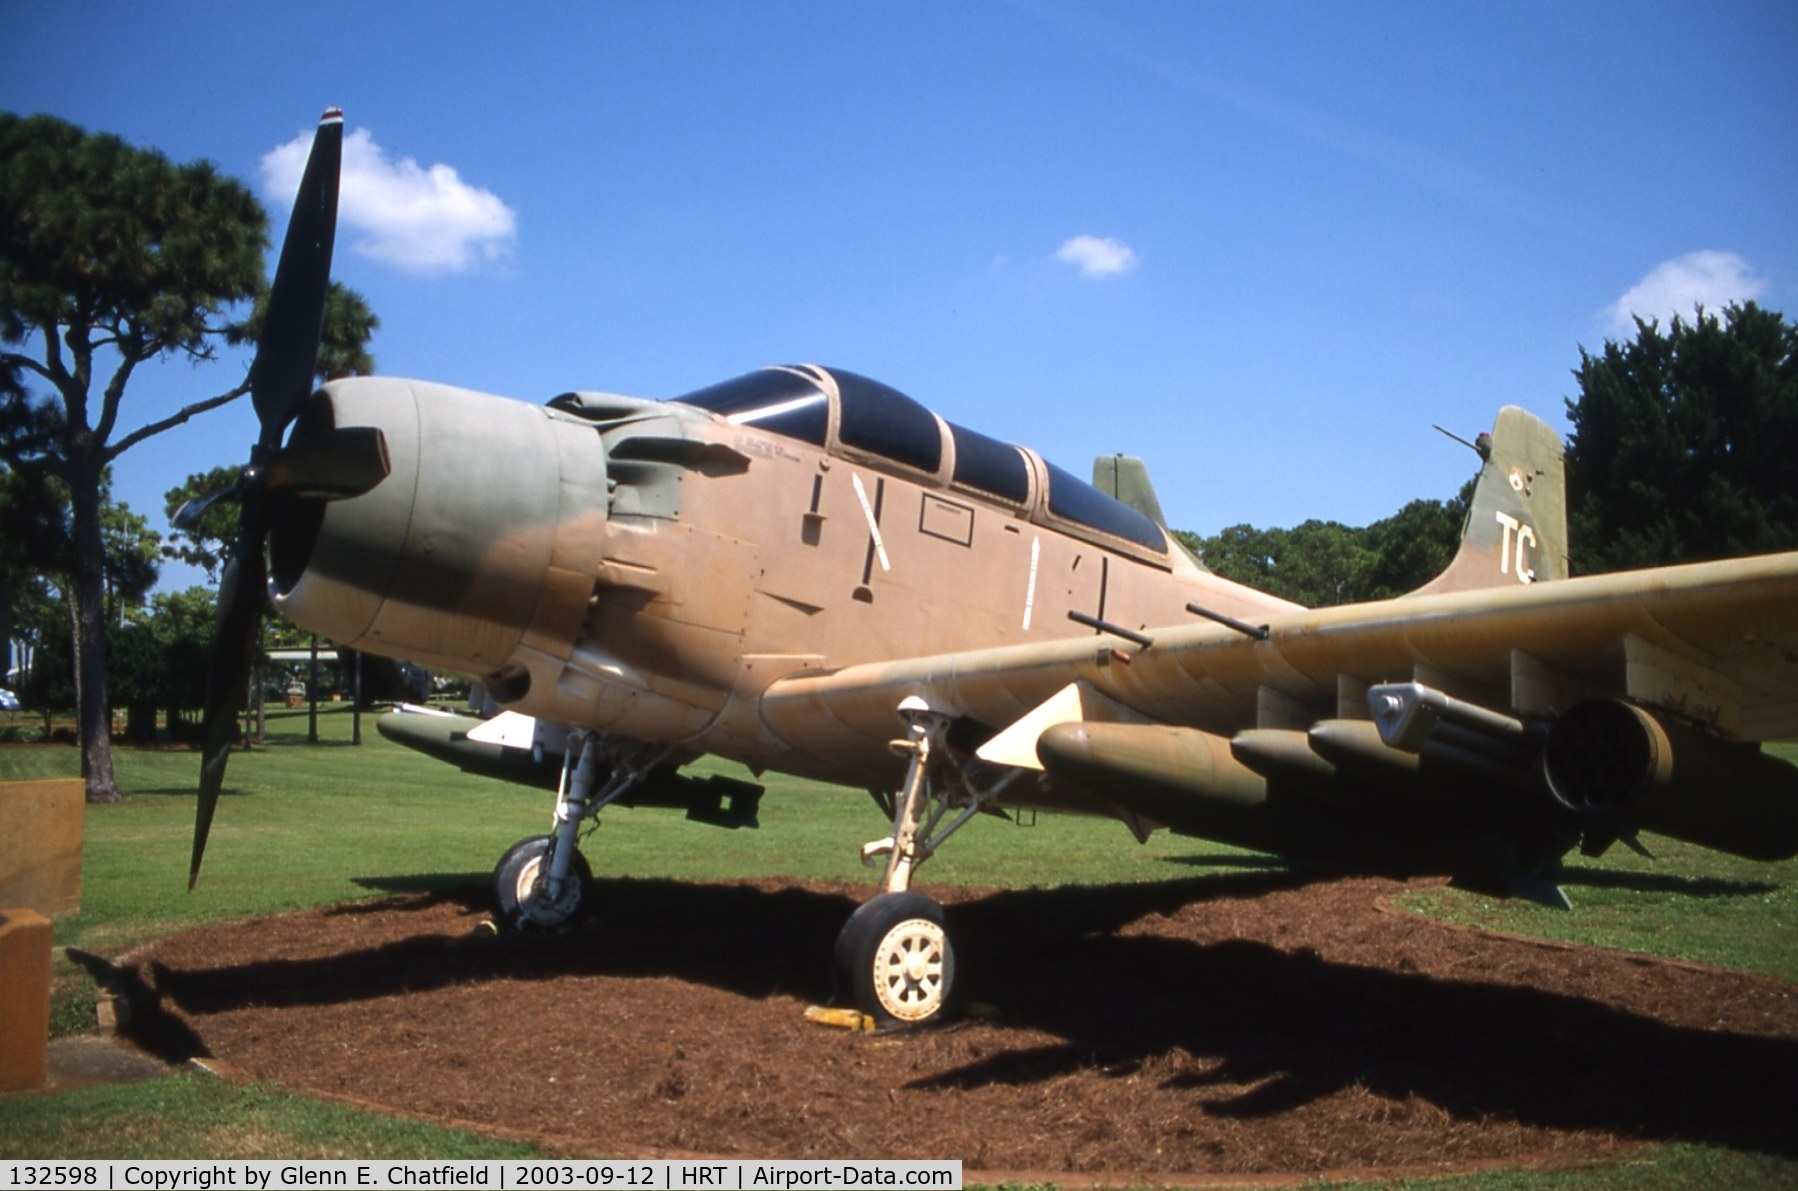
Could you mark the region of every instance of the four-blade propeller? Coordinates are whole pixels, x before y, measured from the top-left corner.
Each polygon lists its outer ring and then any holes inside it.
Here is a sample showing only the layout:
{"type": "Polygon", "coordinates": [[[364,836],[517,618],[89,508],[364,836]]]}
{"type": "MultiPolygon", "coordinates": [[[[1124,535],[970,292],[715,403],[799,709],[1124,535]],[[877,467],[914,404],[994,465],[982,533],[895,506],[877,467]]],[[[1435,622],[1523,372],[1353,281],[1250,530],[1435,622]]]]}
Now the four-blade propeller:
{"type": "Polygon", "coordinates": [[[333,107],[321,118],[284,240],[248,385],[261,428],[246,468],[233,488],[205,496],[176,516],[193,519],[223,496],[235,496],[240,506],[239,526],[221,586],[202,733],[203,758],[188,886],[192,890],[200,868],[246,686],[267,591],[266,543],[277,495],[332,499],[358,495],[380,481],[388,472],[386,445],[377,429],[328,429],[298,438],[283,449],[280,442],[312,388],[322,331],[332,262],[343,133],[341,112],[333,107]]]}

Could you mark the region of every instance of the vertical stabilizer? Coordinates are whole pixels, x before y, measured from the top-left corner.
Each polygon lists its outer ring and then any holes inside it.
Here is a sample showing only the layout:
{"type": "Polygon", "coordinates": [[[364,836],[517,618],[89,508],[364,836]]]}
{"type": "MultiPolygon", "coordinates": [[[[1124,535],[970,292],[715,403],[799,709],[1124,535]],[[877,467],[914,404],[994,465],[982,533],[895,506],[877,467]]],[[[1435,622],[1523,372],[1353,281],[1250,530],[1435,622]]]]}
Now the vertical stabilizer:
{"type": "Polygon", "coordinates": [[[1482,435],[1477,445],[1484,459],[1458,552],[1442,574],[1413,594],[1434,594],[1562,579],[1568,575],[1568,564],[1563,449],[1559,436],[1545,422],[1519,407],[1503,407],[1489,436],[1482,435]]]}
{"type": "Polygon", "coordinates": [[[1166,523],[1143,462],[1139,457],[1120,455],[1101,455],[1094,460],[1093,486],[1147,517],[1157,525],[1166,530],[1166,523]]]}
{"type": "MultiPolygon", "coordinates": [[[[1150,480],[1143,460],[1137,457],[1118,454],[1097,456],[1093,466],[1093,487],[1141,514],[1164,530],[1169,529],[1150,480]]],[[[1167,539],[1177,555],[1184,558],[1200,571],[1209,571],[1204,562],[1179,538],[1169,531],[1167,539]]]]}

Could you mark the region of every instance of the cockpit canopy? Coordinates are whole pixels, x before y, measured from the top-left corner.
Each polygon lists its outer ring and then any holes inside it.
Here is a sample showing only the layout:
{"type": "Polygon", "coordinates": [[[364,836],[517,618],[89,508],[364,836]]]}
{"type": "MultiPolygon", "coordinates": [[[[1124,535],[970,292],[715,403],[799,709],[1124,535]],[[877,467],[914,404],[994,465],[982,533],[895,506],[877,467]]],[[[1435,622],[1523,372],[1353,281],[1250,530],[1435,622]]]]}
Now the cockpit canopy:
{"type": "Polygon", "coordinates": [[[672,399],[710,411],[735,425],[753,426],[828,450],[875,457],[917,474],[1047,518],[1110,539],[1119,539],[1160,556],[1167,552],[1166,534],[1152,520],[1032,453],[942,419],[905,394],[882,383],[842,369],[797,365],[763,369],[672,399]],[[1032,495],[1032,459],[1040,466],[1042,492],[1032,495]],[[944,476],[945,455],[952,461],[944,476]]]}

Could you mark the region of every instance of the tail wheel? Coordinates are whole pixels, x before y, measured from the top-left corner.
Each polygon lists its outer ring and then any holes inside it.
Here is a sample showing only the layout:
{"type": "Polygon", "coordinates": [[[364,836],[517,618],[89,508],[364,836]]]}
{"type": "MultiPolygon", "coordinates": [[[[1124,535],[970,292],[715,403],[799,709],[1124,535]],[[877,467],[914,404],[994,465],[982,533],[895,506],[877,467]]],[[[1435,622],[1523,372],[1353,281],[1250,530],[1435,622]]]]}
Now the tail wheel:
{"type": "Polygon", "coordinates": [[[548,876],[552,836],[538,835],[519,841],[503,855],[493,871],[494,903],[499,924],[506,929],[549,929],[573,923],[580,915],[585,888],[591,879],[590,867],[584,856],[577,851],[567,879],[555,900],[549,898],[545,887],[548,876]]]}
{"type": "Polygon", "coordinates": [[[923,1023],[938,1017],[946,1008],[952,995],[955,967],[954,951],[945,928],[942,907],[928,896],[909,892],[879,894],[858,908],[840,933],[834,954],[838,988],[852,992],[857,1008],[883,1025],[923,1023]]]}

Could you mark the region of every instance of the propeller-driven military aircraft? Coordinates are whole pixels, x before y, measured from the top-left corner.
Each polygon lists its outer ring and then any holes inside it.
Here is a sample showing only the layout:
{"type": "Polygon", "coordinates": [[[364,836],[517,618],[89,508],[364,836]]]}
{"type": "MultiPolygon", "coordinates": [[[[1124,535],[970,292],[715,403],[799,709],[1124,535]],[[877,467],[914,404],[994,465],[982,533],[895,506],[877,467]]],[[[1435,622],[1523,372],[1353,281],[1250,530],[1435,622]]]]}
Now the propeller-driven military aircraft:
{"type": "Polygon", "coordinates": [[[911,887],[915,869],[976,813],[1041,807],[1114,817],[1143,839],[1156,828],[1372,872],[1452,874],[1555,902],[1558,860],[1576,846],[1592,854],[1645,829],[1752,858],[1798,854],[1798,770],[1761,752],[1758,741],[1798,736],[1798,553],[1569,579],[1560,442],[1545,423],[1509,407],[1476,445],[1483,461],[1460,550],[1443,576],[1405,598],[1311,611],[1214,576],[1170,538],[1139,464],[1102,459],[1095,486],[858,374],[810,365],[769,368],[667,401],[572,391],[539,406],[421,381],[361,377],[310,388],[332,243],[341,115],[322,122],[279,265],[251,383],[262,432],[241,483],[242,525],[223,592],[193,857],[197,873],[223,774],[255,620],[265,597],[296,622],[346,646],[476,677],[503,714],[491,719],[412,714],[393,718],[392,734],[464,763],[560,774],[552,828],[507,850],[494,872],[499,915],[511,925],[559,925],[578,913],[587,871],[577,833],[608,804],[663,803],[728,826],[753,823],[757,786],[678,772],[704,753],[873,791],[892,825],[863,855],[884,865],[878,891],[848,921],[835,947],[839,986],[881,1021],[923,1021],[941,1012],[953,988],[954,954],[938,905],[911,887]]]}

